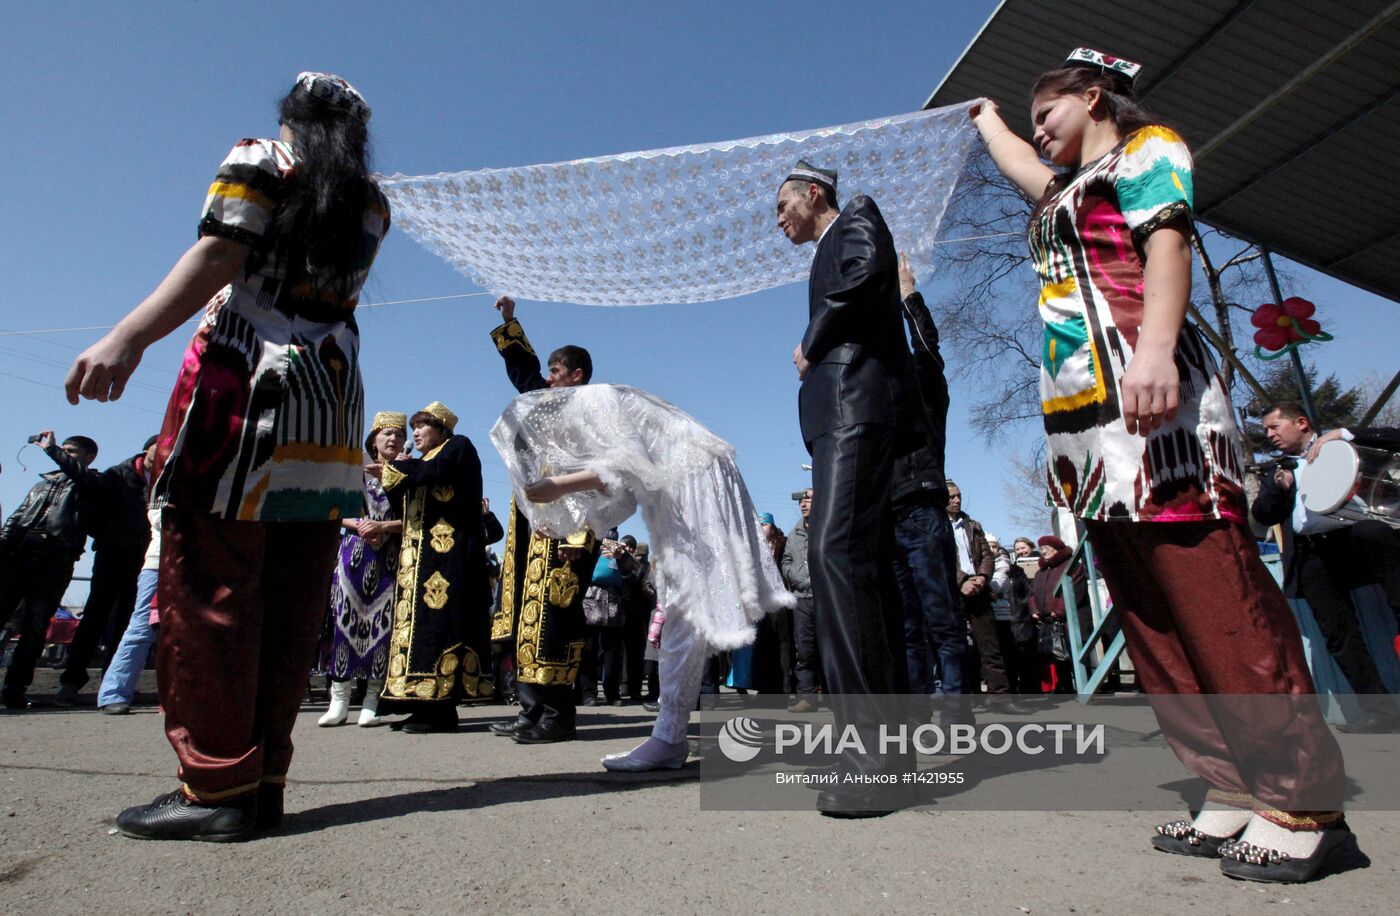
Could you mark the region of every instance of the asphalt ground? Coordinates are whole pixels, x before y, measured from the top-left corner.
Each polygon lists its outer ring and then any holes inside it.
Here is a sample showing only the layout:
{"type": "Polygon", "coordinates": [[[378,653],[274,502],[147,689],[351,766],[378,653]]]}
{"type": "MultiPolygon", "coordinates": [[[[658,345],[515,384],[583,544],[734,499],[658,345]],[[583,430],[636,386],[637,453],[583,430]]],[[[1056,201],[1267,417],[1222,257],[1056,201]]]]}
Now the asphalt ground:
{"type": "Polygon", "coordinates": [[[486,726],[510,713],[504,706],[463,707],[459,733],[413,736],[378,728],[316,728],[323,706],[307,705],[294,735],[298,749],[287,789],[287,815],[280,829],[239,845],[137,841],[115,834],[114,817],[125,806],[147,802],[175,786],[173,758],[156,709],[144,706],[125,718],[100,715],[93,708],[43,709],[0,716],[0,911],[30,913],[250,913],[485,912],[830,913],[883,912],[954,913],[1394,913],[1399,889],[1400,827],[1384,813],[1360,812],[1348,818],[1372,864],[1307,885],[1265,885],[1233,881],[1219,874],[1217,862],[1155,853],[1147,844],[1154,824],[1181,816],[1181,811],[1035,812],[940,811],[936,804],[872,820],[836,821],[809,811],[701,811],[697,764],[661,774],[608,774],[597,762],[602,754],[628,749],[648,734],[652,717],[638,706],[581,709],[579,741],[527,747],[487,733],[486,726]]]}

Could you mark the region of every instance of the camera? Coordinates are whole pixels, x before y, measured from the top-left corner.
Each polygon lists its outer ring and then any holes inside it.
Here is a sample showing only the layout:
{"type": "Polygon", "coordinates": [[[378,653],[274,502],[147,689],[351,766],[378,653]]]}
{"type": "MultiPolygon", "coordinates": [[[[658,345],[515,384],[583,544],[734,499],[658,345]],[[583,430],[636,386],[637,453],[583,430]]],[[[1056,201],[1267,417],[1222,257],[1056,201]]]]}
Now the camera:
{"type": "Polygon", "coordinates": [[[807,497],[808,490],[804,490],[798,491],[791,492],[791,500],[799,502],[807,497]]]}
{"type": "Polygon", "coordinates": [[[1298,462],[1295,457],[1285,455],[1253,465],[1248,466],[1246,470],[1264,474],[1273,474],[1281,470],[1287,470],[1291,471],[1297,468],[1298,462]]]}
{"type": "Polygon", "coordinates": [[[41,435],[32,435],[27,438],[27,443],[32,444],[36,443],[41,440],[41,435]]]}

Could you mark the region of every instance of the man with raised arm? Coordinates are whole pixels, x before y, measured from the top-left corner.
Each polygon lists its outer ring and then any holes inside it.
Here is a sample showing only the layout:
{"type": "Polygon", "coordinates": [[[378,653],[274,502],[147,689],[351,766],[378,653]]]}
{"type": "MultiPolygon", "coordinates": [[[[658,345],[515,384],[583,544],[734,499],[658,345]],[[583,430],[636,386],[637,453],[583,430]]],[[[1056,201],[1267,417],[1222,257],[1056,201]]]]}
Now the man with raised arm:
{"type": "MultiPolygon", "coordinates": [[[[503,550],[501,600],[492,624],[492,640],[514,646],[520,712],[515,719],[490,726],[492,731],[526,745],[573,740],[576,727],[576,701],[574,690],[584,645],[583,598],[598,559],[599,547],[592,532],[585,529],[559,540],[533,532],[513,501],[503,550]]],[[[504,322],[490,333],[512,384],[521,393],[546,388],[563,388],[586,384],[592,376],[591,356],[586,349],[571,345],[558,348],[547,360],[547,377],[541,375],[541,363],[514,314],[516,302],[504,295],[494,303],[504,322]]]]}

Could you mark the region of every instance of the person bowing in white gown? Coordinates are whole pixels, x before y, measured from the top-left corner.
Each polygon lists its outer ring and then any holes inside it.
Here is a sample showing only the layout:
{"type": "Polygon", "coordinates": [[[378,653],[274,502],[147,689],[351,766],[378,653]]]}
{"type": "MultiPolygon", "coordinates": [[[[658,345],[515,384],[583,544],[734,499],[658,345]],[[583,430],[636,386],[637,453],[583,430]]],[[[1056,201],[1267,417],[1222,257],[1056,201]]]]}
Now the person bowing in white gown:
{"type": "Polygon", "coordinates": [[[585,387],[532,391],[513,399],[491,431],[491,437],[508,470],[518,503],[534,528],[552,536],[564,536],[585,526],[601,531],[619,525],[639,508],[650,533],[653,556],[659,560],[658,601],[668,614],[658,658],[661,682],[658,716],[650,739],[631,751],[602,758],[606,769],[625,771],[681,768],[687,757],[686,727],[698,696],[705,662],[710,652],[741,647],[754,641],[755,624],[766,614],[795,603],[784,587],[758,524],[758,514],[733,459],[734,448],[694,419],[666,401],[630,386],[593,384],[585,387]]]}

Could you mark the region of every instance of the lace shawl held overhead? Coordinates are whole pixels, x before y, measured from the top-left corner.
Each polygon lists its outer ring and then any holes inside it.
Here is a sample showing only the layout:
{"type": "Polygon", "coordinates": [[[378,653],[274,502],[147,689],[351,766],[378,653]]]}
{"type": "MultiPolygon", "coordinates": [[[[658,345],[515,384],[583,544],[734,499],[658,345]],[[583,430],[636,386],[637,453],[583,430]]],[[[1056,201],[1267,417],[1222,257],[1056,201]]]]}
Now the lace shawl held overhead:
{"type": "Polygon", "coordinates": [[[490,434],[509,472],[516,503],[534,528],[559,537],[586,527],[600,532],[623,523],[639,506],[650,533],[660,603],[670,613],[685,614],[713,647],[732,648],[752,642],[755,622],[771,610],[794,603],[790,594],[783,588],[773,558],[759,529],[757,512],[733,461],[733,448],[690,416],[647,392],[625,386],[599,384],[524,393],[512,400],[490,434]],[[609,492],[585,491],[545,504],[530,503],[522,488],[541,477],[583,469],[593,469],[606,484],[609,492]]]}
{"type": "Polygon", "coordinates": [[[931,253],[946,206],[976,136],[965,104],[808,131],[530,166],[379,179],[400,228],[489,291],[528,299],[604,305],[704,302],[743,295],[806,278],[812,249],[789,243],[776,226],[775,199],[779,184],[799,158],[839,171],[840,201],[862,192],[877,201],[897,244],[922,278],[932,275],[931,253]]]}

